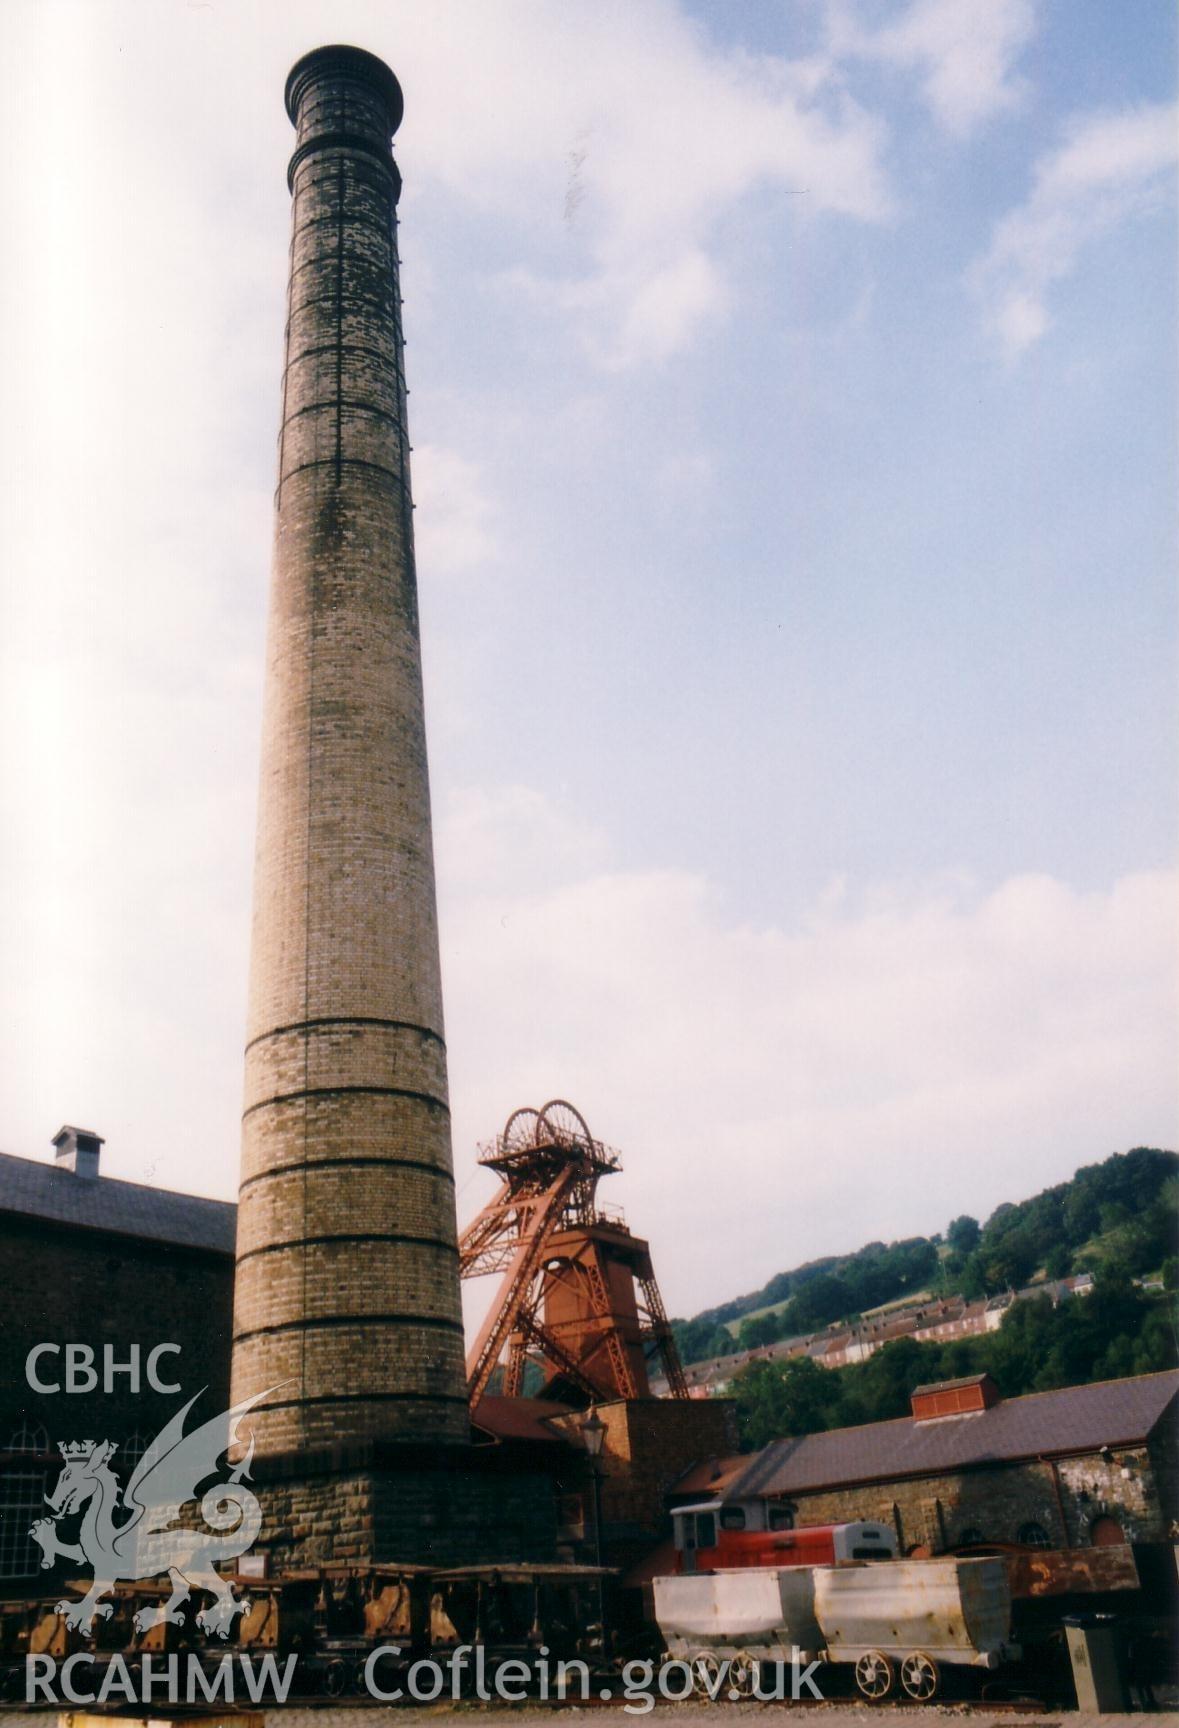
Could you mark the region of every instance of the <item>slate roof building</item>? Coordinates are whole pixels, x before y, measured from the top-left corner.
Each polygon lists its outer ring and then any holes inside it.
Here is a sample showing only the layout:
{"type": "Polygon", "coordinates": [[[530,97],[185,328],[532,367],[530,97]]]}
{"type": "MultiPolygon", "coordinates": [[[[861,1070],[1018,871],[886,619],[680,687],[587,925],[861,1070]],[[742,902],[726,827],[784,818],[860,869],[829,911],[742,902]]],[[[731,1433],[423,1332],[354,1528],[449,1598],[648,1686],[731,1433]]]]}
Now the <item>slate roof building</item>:
{"type": "Polygon", "coordinates": [[[1134,1540],[1164,1540],[1175,1533],[1179,1516],[1179,1370],[1050,1391],[1005,1400],[987,1374],[916,1388],[909,1417],[775,1441],[736,1469],[731,1458],[699,1466],[674,1488],[673,1503],[686,1504],[710,1488],[726,1501],[766,1500],[790,1506],[798,1524],[814,1524],[859,1518],[893,1523],[903,1553],[934,1553],[975,1543],[1010,1542],[1066,1547],[1134,1540]]]}
{"type": "MultiPolygon", "coordinates": [[[[0,1215],[15,1222],[22,1217],[44,1225],[154,1241],[196,1251],[233,1256],[236,1208],[235,1204],[157,1188],[147,1185],[99,1176],[97,1151],[93,1152],[93,1167],[81,1172],[70,1165],[68,1151],[51,1165],[0,1152],[0,1215]]],[[[80,1139],[103,1143],[100,1137],[85,1130],[64,1127],[55,1138],[55,1146],[64,1136],[67,1147],[80,1139]]]]}
{"type": "Polygon", "coordinates": [[[211,1415],[228,1406],[236,1206],[108,1177],[100,1172],[102,1137],[90,1130],[66,1125],[55,1135],[53,1164],[0,1153],[0,1248],[4,1273],[0,1342],[0,1580],[36,1574],[41,1556],[28,1536],[28,1527],[60,1465],[58,1441],[100,1437],[118,1442],[120,1463],[135,1459],[177,1407],[180,1394],[159,1392],[147,1375],[147,1357],[162,1341],[179,1347],[160,1360],[157,1380],[180,1387],[185,1399],[200,1392],[199,1410],[211,1415]],[[70,1343],[80,1348],[72,1391],[64,1351],[70,1343]],[[29,1367],[29,1353],[39,1344],[52,1346],[29,1367]],[[89,1362],[99,1384],[86,1391],[89,1362]]]}

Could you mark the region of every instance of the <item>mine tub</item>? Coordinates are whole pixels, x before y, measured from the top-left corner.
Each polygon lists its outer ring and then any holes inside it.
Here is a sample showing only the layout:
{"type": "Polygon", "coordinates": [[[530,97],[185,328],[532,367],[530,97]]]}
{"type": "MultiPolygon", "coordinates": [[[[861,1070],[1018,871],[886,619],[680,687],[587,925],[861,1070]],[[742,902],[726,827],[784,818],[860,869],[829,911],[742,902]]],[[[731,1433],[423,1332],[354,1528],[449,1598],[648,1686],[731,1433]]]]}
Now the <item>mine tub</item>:
{"type": "Polygon", "coordinates": [[[822,1639],[814,1608],[814,1569],[807,1567],[775,1569],[765,1568],[658,1577],[653,1580],[656,1619],[672,1657],[690,1660],[705,1652],[722,1658],[739,1654],[790,1661],[796,1650],[800,1660],[809,1661],[820,1652],[822,1639]]]}
{"type": "Polygon", "coordinates": [[[814,1576],[814,1611],[832,1661],[855,1662],[879,1653],[888,1658],[920,1651],[937,1663],[993,1668],[1020,1653],[1011,1640],[1012,1599],[1007,1569],[1002,1558],[954,1558],[948,1557],[816,1570],[814,1576]]]}

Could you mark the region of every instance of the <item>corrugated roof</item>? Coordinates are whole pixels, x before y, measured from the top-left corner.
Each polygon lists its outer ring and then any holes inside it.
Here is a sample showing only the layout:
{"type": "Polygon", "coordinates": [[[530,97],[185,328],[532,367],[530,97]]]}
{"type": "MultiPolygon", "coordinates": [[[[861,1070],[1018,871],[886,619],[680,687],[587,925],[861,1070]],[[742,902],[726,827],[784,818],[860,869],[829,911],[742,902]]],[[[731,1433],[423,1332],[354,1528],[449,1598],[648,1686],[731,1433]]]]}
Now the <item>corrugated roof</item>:
{"type": "Polygon", "coordinates": [[[58,1166],[0,1152],[0,1211],[64,1225],[142,1238],[232,1255],[235,1247],[236,1205],[101,1176],[88,1178],[58,1166]]]}
{"type": "Polygon", "coordinates": [[[1154,1431],[1179,1393],[1179,1369],[1163,1373],[1033,1394],[997,1403],[989,1409],[934,1421],[915,1421],[912,1417],[776,1441],[756,1457],[729,1489],[733,1497],[784,1495],[857,1482],[940,1473],[989,1463],[1141,1443],[1154,1431]]]}

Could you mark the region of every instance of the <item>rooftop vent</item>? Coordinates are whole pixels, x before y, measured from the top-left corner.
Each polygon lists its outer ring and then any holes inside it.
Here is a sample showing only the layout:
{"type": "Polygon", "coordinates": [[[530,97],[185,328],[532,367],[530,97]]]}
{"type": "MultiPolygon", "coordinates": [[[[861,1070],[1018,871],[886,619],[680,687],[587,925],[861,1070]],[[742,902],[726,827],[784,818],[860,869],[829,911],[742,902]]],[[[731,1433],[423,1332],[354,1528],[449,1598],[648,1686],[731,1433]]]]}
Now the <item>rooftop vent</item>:
{"type": "Polygon", "coordinates": [[[55,1165],[85,1179],[98,1178],[100,1151],[104,1138],[89,1130],[65,1124],[55,1135],[52,1142],[56,1152],[55,1165]]]}
{"type": "Polygon", "coordinates": [[[988,1373],[919,1386],[911,1394],[912,1415],[916,1422],[974,1413],[990,1408],[1000,1401],[999,1387],[988,1373]]]}

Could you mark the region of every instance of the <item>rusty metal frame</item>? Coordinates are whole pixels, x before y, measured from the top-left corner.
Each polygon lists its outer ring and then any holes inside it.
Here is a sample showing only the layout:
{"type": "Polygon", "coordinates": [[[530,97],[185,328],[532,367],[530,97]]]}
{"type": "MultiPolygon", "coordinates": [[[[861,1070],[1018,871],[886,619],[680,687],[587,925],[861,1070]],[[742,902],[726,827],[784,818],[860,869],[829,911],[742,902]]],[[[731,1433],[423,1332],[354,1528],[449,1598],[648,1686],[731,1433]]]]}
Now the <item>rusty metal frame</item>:
{"type": "Polygon", "coordinates": [[[500,1137],[482,1149],[481,1163],[499,1174],[501,1188],[464,1231],[459,1242],[460,1273],[464,1279],[499,1272],[503,1282],[468,1357],[467,1369],[472,1405],[486,1394],[497,1365],[504,1360],[503,1391],[519,1397],[529,1352],[537,1352],[551,1368],[587,1398],[635,1398],[649,1393],[639,1377],[611,1301],[606,1265],[621,1253],[632,1265],[644,1358],[659,1357],[672,1397],[688,1397],[685,1377],[645,1244],[597,1206],[596,1189],[602,1176],[619,1170],[619,1156],[591,1136],[583,1117],[564,1100],[552,1100],[538,1112],[530,1108],[514,1111],[500,1137]],[[557,1335],[543,1320],[546,1291],[568,1279],[583,1288],[592,1322],[576,1340],[557,1335]],[[573,1235],[577,1252],[554,1254],[556,1237],[573,1235]]]}

